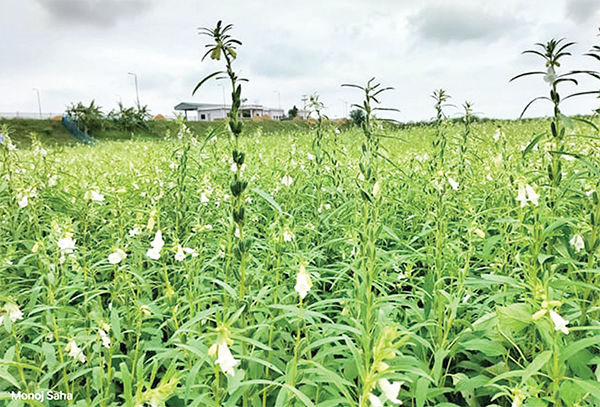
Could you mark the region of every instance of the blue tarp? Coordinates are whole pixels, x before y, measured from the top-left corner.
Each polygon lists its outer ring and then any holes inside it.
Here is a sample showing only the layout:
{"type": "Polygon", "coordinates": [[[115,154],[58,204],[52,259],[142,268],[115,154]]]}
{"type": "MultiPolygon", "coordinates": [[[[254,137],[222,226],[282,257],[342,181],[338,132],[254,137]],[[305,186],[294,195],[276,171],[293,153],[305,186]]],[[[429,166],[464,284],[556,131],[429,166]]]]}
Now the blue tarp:
{"type": "Polygon", "coordinates": [[[89,145],[94,144],[96,140],[84,133],[77,127],[76,123],[71,120],[67,115],[63,115],[62,122],[66,129],[73,134],[76,138],[84,143],[89,145]]]}

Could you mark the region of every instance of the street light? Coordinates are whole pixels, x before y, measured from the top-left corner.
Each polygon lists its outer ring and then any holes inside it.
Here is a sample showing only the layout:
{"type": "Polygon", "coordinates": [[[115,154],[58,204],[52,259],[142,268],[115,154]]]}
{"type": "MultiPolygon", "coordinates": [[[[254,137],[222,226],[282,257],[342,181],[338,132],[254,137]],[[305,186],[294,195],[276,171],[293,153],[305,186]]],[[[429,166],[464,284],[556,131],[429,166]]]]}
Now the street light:
{"type": "Polygon", "coordinates": [[[222,84],[217,83],[218,86],[222,88],[223,100],[223,107],[226,108],[226,99],[225,86],[222,84]]]}
{"type": "Polygon", "coordinates": [[[278,108],[281,109],[281,93],[278,91],[273,91],[273,92],[278,94],[278,108]]]}
{"type": "Polygon", "coordinates": [[[348,102],[342,99],[339,99],[344,103],[345,111],[345,116],[347,119],[348,115],[348,102]]]}
{"type": "Polygon", "coordinates": [[[140,105],[138,87],[138,82],[136,73],[128,72],[128,74],[134,76],[135,81],[136,95],[138,109],[140,109],[140,105]]]}
{"type": "Polygon", "coordinates": [[[39,89],[35,88],[33,88],[37,93],[38,107],[40,119],[42,118],[42,111],[40,98],[40,94],[39,89]]]}
{"type": "Polygon", "coordinates": [[[306,94],[303,94],[301,100],[303,103],[303,107],[302,118],[307,120],[308,116],[306,113],[306,109],[307,103],[306,103],[309,99],[306,94]]]}

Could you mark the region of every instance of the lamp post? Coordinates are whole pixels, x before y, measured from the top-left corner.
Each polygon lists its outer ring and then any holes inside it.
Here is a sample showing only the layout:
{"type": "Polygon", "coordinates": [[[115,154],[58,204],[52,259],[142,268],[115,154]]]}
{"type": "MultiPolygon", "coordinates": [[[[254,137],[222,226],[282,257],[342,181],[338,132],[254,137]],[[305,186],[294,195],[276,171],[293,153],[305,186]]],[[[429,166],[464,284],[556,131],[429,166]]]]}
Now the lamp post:
{"type": "Polygon", "coordinates": [[[222,88],[223,100],[223,107],[226,108],[226,101],[225,86],[222,84],[217,84],[218,86],[222,88]]]}
{"type": "Polygon", "coordinates": [[[129,72],[128,73],[128,74],[134,76],[135,82],[136,94],[136,98],[137,102],[138,110],[140,109],[140,103],[139,98],[138,83],[137,76],[135,73],[129,72]]]}
{"type": "Polygon", "coordinates": [[[41,106],[40,93],[38,88],[33,88],[37,93],[38,107],[40,120],[42,117],[42,110],[41,106]]]}
{"type": "Polygon", "coordinates": [[[278,91],[273,91],[273,92],[278,94],[278,109],[281,109],[281,93],[278,91]]]}
{"type": "Polygon", "coordinates": [[[348,102],[342,99],[339,99],[344,103],[345,111],[345,115],[344,117],[348,118],[348,102]]]}
{"type": "Polygon", "coordinates": [[[303,94],[301,100],[303,103],[303,108],[302,117],[305,121],[308,117],[308,116],[306,113],[306,103],[309,99],[306,94],[303,94]]]}

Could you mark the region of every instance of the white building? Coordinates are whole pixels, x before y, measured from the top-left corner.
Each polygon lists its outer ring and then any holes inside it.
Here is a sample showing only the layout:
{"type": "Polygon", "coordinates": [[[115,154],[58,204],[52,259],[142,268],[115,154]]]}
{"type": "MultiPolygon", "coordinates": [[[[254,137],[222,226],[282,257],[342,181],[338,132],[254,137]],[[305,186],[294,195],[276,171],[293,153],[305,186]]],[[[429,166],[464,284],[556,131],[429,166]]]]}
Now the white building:
{"type": "MultiPolygon", "coordinates": [[[[210,121],[227,118],[231,109],[231,105],[182,102],[175,106],[173,110],[185,112],[185,119],[197,121],[210,121]]],[[[242,105],[239,111],[239,116],[244,118],[263,117],[267,116],[275,120],[280,120],[284,117],[284,113],[283,109],[269,108],[259,105],[254,105],[242,105]]]]}

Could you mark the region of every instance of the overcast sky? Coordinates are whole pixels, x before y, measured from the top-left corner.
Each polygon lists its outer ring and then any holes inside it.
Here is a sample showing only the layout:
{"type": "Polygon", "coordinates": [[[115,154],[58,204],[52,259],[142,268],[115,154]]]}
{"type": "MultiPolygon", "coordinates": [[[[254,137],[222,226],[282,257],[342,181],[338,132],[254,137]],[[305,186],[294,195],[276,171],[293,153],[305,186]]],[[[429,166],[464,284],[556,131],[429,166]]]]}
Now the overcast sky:
{"type": "MultiPolygon", "coordinates": [[[[431,119],[435,113],[430,95],[434,89],[444,88],[458,107],[446,109],[449,115],[458,115],[465,100],[472,102],[477,112],[486,117],[516,118],[530,99],[548,93],[549,87],[540,76],[528,77],[509,83],[510,78],[527,70],[544,70],[542,58],[520,53],[537,43],[564,37],[577,43],[571,50],[574,56],[564,62],[563,69],[600,69],[599,62],[581,55],[599,44],[600,0],[306,0],[294,2],[267,0],[0,0],[0,112],[38,112],[36,88],[40,90],[42,111],[60,113],[73,102],[96,100],[105,112],[116,108],[120,99],[127,107],[135,104],[134,72],[138,75],[140,100],[154,114],[172,115],[175,104],[184,101],[222,104],[224,82],[210,81],[192,97],[191,92],[197,82],[207,74],[222,67],[219,62],[201,59],[209,38],[198,34],[198,27],[214,27],[218,19],[234,25],[232,35],[243,42],[234,66],[250,81],[244,86],[243,95],[250,102],[278,108],[280,95],[281,106],[286,112],[294,105],[302,107],[302,95],[318,93],[329,117],[343,117],[352,103],[360,103],[363,96],[359,90],[339,87],[343,83],[365,84],[372,76],[385,86],[395,87],[382,97],[382,106],[400,109],[393,117],[402,121],[431,119]]],[[[589,113],[600,105],[600,100],[589,97],[565,101],[563,111],[568,114],[589,113]]],[[[565,83],[564,92],[598,89],[599,82],[584,79],[578,88],[565,83]]],[[[530,116],[551,115],[551,104],[540,102],[530,110],[530,116]]]]}

